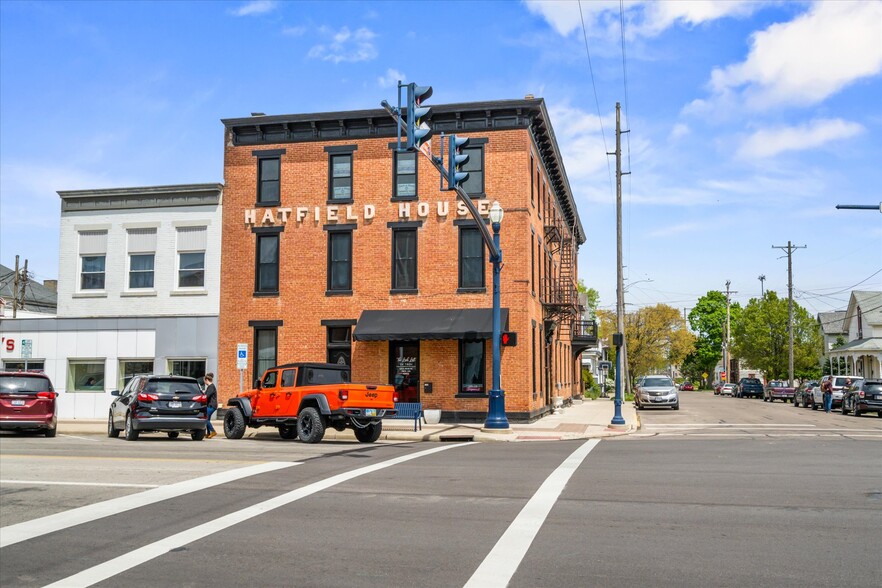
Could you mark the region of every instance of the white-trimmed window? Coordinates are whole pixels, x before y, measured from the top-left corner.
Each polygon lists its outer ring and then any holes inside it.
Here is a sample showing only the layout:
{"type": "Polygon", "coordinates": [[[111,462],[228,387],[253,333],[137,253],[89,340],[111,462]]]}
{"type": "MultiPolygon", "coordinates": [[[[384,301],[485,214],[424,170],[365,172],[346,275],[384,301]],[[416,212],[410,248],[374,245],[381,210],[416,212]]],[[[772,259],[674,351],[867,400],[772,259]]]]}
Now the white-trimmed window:
{"type": "Polygon", "coordinates": [[[128,289],[154,289],[154,270],[157,228],[138,228],[127,230],[129,262],[128,289]]]}
{"type": "Polygon", "coordinates": [[[168,373],[174,375],[192,377],[198,379],[202,378],[206,372],[206,359],[195,359],[181,358],[179,359],[172,359],[168,360],[168,373]]]}
{"type": "Polygon", "coordinates": [[[122,390],[134,376],[138,375],[154,373],[153,367],[154,363],[153,359],[128,359],[119,361],[118,380],[117,384],[119,390],[122,390]]]}
{"type": "Polygon", "coordinates": [[[105,290],[105,270],[107,243],[107,230],[88,230],[79,232],[80,276],[80,290],[105,290]]]}
{"type": "Polygon", "coordinates": [[[178,274],[177,283],[178,288],[205,288],[205,252],[207,244],[207,226],[193,226],[191,227],[177,227],[178,274]]]}
{"type": "Polygon", "coordinates": [[[104,392],[105,372],[105,364],[104,360],[96,359],[88,360],[69,360],[66,389],[70,392],[104,392]]]}

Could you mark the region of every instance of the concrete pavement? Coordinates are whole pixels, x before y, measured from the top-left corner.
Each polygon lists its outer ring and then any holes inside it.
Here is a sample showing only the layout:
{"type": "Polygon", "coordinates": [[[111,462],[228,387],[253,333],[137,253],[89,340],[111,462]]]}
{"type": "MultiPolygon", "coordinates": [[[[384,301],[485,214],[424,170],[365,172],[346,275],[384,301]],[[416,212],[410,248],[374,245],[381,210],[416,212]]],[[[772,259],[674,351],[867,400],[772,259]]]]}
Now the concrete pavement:
{"type": "MultiPolygon", "coordinates": [[[[630,434],[639,429],[639,420],[633,403],[622,403],[622,415],[626,424],[618,429],[610,426],[615,410],[613,399],[600,399],[576,402],[532,423],[510,425],[510,430],[503,432],[489,432],[480,424],[422,424],[421,430],[413,431],[413,420],[385,419],[380,439],[411,442],[430,441],[477,441],[484,442],[569,440],[611,437],[630,434]]],[[[58,435],[93,435],[105,433],[107,425],[106,420],[86,419],[65,419],[58,422],[58,435]]],[[[267,437],[278,438],[278,431],[273,427],[254,428],[246,429],[245,437],[263,438],[267,437]]],[[[327,429],[325,439],[355,440],[351,429],[340,432],[333,429],[327,429]]],[[[222,436],[222,422],[216,419],[211,421],[222,436]]]]}

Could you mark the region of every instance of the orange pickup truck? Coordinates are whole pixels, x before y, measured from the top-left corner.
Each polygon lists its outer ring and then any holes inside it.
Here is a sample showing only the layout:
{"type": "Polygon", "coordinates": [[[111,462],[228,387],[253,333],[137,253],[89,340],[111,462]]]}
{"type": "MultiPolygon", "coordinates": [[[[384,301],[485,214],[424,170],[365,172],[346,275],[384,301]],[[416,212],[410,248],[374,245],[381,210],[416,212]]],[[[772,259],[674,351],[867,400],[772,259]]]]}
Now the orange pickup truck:
{"type": "Polygon", "coordinates": [[[328,426],[340,431],[351,428],[359,442],[372,443],[378,439],[382,430],[382,419],[396,415],[395,404],[398,395],[393,386],[354,384],[350,382],[350,367],[343,365],[315,363],[291,363],[269,368],[260,380],[255,380],[253,389],[228,400],[224,420],[224,432],[227,438],[238,439],[242,437],[247,427],[273,426],[278,428],[280,436],[285,439],[299,438],[304,443],[317,443],[321,441],[328,426]]]}

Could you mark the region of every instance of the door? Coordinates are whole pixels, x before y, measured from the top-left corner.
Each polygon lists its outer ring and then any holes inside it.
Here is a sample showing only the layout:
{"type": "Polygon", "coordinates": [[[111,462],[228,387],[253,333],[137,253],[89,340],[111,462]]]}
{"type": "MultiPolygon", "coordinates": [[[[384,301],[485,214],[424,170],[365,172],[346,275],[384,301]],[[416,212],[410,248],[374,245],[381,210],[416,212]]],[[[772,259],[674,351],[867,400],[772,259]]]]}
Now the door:
{"type": "Polygon", "coordinates": [[[420,402],[419,348],[419,341],[391,341],[390,346],[390,382],[394,385],[399,394],[400,402],[420,402]]]}

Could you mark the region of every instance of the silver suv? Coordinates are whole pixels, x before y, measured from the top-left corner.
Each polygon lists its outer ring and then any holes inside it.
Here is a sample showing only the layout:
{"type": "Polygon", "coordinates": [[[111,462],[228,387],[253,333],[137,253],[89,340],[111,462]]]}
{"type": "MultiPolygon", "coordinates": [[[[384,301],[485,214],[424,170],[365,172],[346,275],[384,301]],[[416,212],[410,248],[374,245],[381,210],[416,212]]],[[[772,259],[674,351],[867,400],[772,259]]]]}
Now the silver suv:
{"type": "Polygon", "coordinates": [[[648,407],[669,407],[675,410],[679,410],[679,397],[677,388],[669,377],[665,376],[645,376],[639,381],[635,397],[636,406],[639,410],[648,407]]]}
{"type": "Polygon", "coordinates": [[[811,406],[814,411],[819,408],[823,408],[823,395],[822,388],[824,383],[829,380],[832,380],[832,408],[837,408],[841,406],[844,390],[846,386],[846,382],[850,379],[850,385],[858,385],[864,378],[858,376],[840,375],[830,376],[832,375],[824,375],[817,386],[812,389],[812,401],[811,406]]]}

